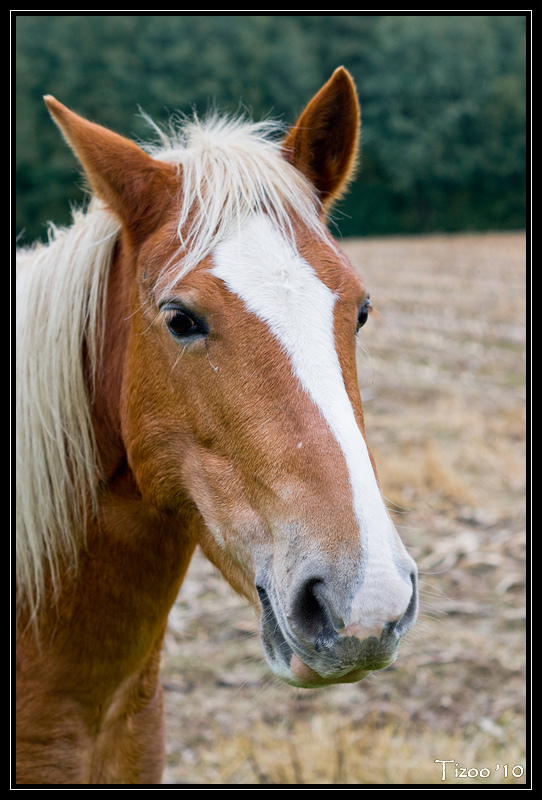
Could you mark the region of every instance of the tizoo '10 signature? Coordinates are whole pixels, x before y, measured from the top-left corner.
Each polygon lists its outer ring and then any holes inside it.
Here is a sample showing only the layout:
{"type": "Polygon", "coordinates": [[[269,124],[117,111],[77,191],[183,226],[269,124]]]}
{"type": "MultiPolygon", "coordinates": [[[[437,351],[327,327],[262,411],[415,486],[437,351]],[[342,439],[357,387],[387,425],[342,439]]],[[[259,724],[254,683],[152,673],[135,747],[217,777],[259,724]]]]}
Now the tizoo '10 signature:
{"type": "MultiPolygon", "coordinates": [[[[492,775],[492,770],[486,767],[480,768],[468,768],[460,766],[454,759],[450,760],[435,760],[435,763],[442,763],[442,775],[441,780],[444,781],[450,774],[451,768],[447,768],[446,764],[454,764],[454,777],[459,779],[464,778],[488,778],[492,775]]],[[[505,779],[510,775],[516,778],[521,778],[524,773],[524,768],[520,765],[496,764],[493,771],[494,773],[501,772],[501,777],[505,779]]]]}

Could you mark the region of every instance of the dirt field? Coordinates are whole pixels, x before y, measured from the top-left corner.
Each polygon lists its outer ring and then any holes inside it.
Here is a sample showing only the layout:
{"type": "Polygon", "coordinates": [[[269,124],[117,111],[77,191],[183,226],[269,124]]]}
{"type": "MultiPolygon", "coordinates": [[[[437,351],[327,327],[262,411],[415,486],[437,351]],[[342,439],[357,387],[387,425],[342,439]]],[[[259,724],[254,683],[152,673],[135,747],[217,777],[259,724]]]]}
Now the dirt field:
{"type": "Polygon", "coordinates": [[[358,683],[312,691],[294,689],[272,679],[264,663],[254,614],[198,553],[170,617],[163,667],[167,715],[167,767],[164,781],[171,784],[309,784],[478,785],[524,784],[526,780],[525,713],[525,234],[498,234],[352,240],[343,245],[365,279],[378,312],[361,331],[358,361],[368,440],[375,457],[387,503],[420,570],[421,611],[418,623],[403,644],[397,664],[358,683]]]}

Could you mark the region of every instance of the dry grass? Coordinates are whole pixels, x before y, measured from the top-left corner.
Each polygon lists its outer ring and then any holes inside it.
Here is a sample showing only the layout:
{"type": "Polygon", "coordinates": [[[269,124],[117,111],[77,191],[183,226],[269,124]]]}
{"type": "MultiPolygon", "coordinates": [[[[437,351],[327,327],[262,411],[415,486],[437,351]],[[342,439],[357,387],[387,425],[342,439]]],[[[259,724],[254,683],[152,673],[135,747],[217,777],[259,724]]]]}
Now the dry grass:
{"type": "Polygon", "coordinates": [[[270,678],[262,659],[254,616],[201,555],[197,555],[172,613],[165,648],[163,674],[166,691],[168,761],[164,782],[224,785],[265,784],[484,785],[525,784],[516,766],[526,767],[525,733],[525,235],[495,234],[352,240],[344,247],[363,274],[379,313],[363,330],[359,356],[359,372],[368,434],[389,506],[420,569],[422,608],[419,622],[404,644],[397,664],[358,683],[316,691],[295,690],[270,678]],[[444,782],[441,760],[450,760],[444,782]]]}

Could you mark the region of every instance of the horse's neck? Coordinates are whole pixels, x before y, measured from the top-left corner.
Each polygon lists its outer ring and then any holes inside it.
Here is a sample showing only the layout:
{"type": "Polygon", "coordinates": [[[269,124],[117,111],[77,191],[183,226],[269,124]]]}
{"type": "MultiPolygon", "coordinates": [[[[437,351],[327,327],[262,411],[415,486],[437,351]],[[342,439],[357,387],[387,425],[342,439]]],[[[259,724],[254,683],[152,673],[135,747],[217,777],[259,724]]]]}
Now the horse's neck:
{"type": "Polygon", "coordinates": [[[87,551],[81,557],[78,599],[77,625],[78,631],[86,623],[93,625],[98,614],[102,616],[106,630],[100,647],[108,659],[125,661],[125,670],[136,668],[138,661],[162,638],[170,608],[174,603],[194,549],[192,538],[189,534],[190,522],[172,518],[156,510],[141,498],[128,471],[118,472],[108,489],[100,496],[98,525],[91,526],[88,535],[87,551]],[[112,652],[106,654],[105,650],[110,647],[112,652]]]}
{"type": "Polygon", "coordinates": [[[77,579],[68,582],[57,606],[47,612],[38,644],[29,635],[22,641],[17,665],[18,695],[22,701],[17,713],[23,763],[28,765],[29,774],[19,779],[24,783],[159,783],[162,767],[162,707],[159,680],[160,652],[169,610],[173,603],[195,546],[165,518],[135,498],[119,475],[106,501],[103,497],[100,509],[100,528],[93,524],[88,531],[88,549],[81,555],[77,579]],[[41,742],[37,762],[35,742],[41,742]],[[25,705],[24,698],[33,698],[25,705]]]}
{"type": "MultiPolygon", "coordinates": [[[[77,576],[66,581],[58,603],[44,611],[37,642],[29,628],[18,647],[17,679],[19,697],[33,697],[33,708],[21,707],[18,717],[22,739],[36,735],[35,714],[41,720],[40,737],[47,742],[61,778],[53,771],[49,782],[134,782],[124,767],[112,780],[69,772],[74,765],[105,761],[92,755],[102,748],[109,753],[130,741],[139,720],[152,718],[151,738],[159,735],[161,727],[161,706],[159,698],[159,675],[160,653],[169,611],[175,600],[194,549],[195,537],[190,537],[187,530],[153,509],[135,495],[129,476],[118,474],[111,487],[100,498],[99,523],[93,522],[87,532],[88,544],[80,559],[77,576]],[[58,745],[57,720],[70,720],[73,743],[58,745]]],[[[151,781],[160,780],[158,767],[151,781]]]]}

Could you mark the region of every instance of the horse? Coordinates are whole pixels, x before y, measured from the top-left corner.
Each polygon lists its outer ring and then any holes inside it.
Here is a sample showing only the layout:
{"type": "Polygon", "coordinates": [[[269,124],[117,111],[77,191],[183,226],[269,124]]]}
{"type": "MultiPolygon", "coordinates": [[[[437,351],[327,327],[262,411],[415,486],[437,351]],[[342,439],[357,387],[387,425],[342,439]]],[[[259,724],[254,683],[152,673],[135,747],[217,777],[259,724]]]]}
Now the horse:
{"type": "Polygon", "coordinates": [[[168,618],[196,545],[258,613],[263,655],[273,675],[293,686],[311,688],[356,681],[395,662],[400,641],[416,621],[418,573],[388,514],[366,439],[356,368],[356,337],[372,311],[367,287],[327,228],[329,211],[351,181],[358,158],[360,111],[353,77],[341,66],[312,98],[291,128],[213,112],[204,117],[174,118],[150,145],[140,145],[79,115],[48,94],[43,101],[79,162],[91,191],[88,207],[74,211],[70,227],[49,229],[49,241],[21,249],[18,267],[17,332],[17,783],[22,784],[160,784],[164,761],[163,695],[160,685],[160,652],[168,618]]]}

